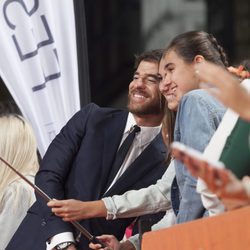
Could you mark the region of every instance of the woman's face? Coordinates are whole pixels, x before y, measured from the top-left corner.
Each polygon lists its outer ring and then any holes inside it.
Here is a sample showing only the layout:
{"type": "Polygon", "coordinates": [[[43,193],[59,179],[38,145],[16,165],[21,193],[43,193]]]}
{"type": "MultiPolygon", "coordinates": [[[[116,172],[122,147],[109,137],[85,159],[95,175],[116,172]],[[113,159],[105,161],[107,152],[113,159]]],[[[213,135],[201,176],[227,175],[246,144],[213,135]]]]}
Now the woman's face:
{"type": "Polygon", "coordinates": [[[199,88],[198,80],[195,74],[195,62],[190,64],[185,62],[174,50],[169,50],[165,56],[161,60],[159,69],[159,73],[161,77],[161,81],[159,87],[162,94],[163,94],[167,101],[169,109],[175,111],[177,110],[179,103],[183,95],[192,90],[199,88]]]}

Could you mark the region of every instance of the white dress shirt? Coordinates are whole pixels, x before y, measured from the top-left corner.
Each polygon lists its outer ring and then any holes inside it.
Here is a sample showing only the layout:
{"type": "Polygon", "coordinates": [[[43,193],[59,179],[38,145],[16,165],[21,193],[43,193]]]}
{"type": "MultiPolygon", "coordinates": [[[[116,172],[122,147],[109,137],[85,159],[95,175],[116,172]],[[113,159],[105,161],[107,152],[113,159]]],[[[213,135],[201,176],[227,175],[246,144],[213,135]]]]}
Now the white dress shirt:
{"type": "MultiPolygon", "coordinates": [[[[143,151],[150,143],[159,133],[161,129],[161,126],[151,127],[145,127],[141,126],[141,131],[137,133],[136,134],[132,144],[125,158],[123,163],[120,168],[111,184],[107,190],[105,191],[107,192],[121,176],[131,164],[143,151]]],[[[121,142],[119,147],[120,147],[130,132],[131,128],[135,125],[136,125],[136,122],[133,115],[129,112],[126,125],[121,142]]]]}

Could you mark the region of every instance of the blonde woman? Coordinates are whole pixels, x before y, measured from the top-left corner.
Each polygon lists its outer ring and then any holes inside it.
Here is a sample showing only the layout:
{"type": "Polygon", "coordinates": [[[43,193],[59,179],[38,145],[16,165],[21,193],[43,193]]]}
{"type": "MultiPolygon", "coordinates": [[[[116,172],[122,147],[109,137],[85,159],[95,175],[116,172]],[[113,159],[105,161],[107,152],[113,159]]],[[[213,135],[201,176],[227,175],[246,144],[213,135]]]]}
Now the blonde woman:
{"type": "MultiPolygon", "coordinates": [[[[0,156],[10,163],[13,167],[24,175],[31,181],[33,182],[35,173],[38,169],[37,148],[35,137],[31,127],[22,117],[12,114],[0,116],[0,156]]],[[[31,187],[27,184],[17,175],[13,171],[6,167],[4,163],[0,162],[0,223],[1,227],[0,240],[0,249],[4,249],[15,232],[20,223],[24,217],[28,209],[35,200],[34,192],[31,187]]]]}

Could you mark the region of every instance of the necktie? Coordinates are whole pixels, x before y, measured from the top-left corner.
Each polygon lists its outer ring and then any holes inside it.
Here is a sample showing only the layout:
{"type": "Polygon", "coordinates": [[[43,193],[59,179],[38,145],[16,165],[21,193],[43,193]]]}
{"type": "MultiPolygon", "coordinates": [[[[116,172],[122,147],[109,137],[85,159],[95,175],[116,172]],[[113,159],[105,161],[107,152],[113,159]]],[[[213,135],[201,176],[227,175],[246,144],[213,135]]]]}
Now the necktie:
{"type": "Polygon", "coordinates": [[[136,125],[134,125],[130,130],[130,132],[120,147],[116,155],[116,157],[112,167],[106,187],[106,191],[110,185],[115,177],[121,166],[132,144],[135,137],[136,133],[140,132],[140,127],[136,125]]]}

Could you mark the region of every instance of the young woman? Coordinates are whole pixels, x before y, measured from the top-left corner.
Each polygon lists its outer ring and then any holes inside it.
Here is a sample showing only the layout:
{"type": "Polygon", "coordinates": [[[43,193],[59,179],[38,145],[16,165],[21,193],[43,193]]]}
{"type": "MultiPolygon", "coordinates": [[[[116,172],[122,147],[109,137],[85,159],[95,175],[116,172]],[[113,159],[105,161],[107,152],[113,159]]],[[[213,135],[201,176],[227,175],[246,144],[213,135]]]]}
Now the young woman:
{"type": "MultiPolygon", "coordinates": [[[[159,71],[162,78],[160,85],[160,90],[165,97],[167,101],[169,109],[177,111],[174,134],[174,140],[185,144],[202,152],[205,148],[218,126],[225,111],[224,107],[204,90],[198,90],[200,81],[195,72],[196,66],[206,60],[222,66],[227,66],[227,60],[222,48],[218,45],[214,37],[204,32],[189,32],[180,35],[173,39],[168,47],[160,65],[159,71]]],[[[177,223],[182,223],[204,216],[205,210],[203,206],[199,195],[196,191],[196,179],[192,177],[181,162],[175,161],[176,181],[173,182],[171,196],[172,205],[177,216],[177,223]]]]}
{"type": "Polygon", "coordinates": [[[229,70],[233,75],[226,70],[218,66],[208,62],[204,62],[196,67],[197,73],[203,82],[208,82],[216,87],[207,90],[218,98],[221,102],[230,107],[225,114],[220,125],[210,142],[204,153],[207,158],[222,161],[227,168],[232,169],[233,173],[228,170],[224,169],[211,168],[211,166],[207,166],[192,164],[192,161],[186,161],[185,164],[195,177],[200,177],[205,180],[207,186],[199,179],[197,186],[197,191],[201,193],[203,204],[207,209],[211,215],[217,214],[222,212],[249,204],[249,192],[250,180],[248,176],[250,172],[249,165],[250,160],[249,155],[249,133],[250,129],[249,118],[249,102],[250,104],[249,86],[250,80],[248,79],[250,75],[243,63],[237,68],[230,67],[229,70]],[[241,181],[234,176],[235,173],[239,178],[246,175],[241,181]],[[217,196],[211,193],[210,191],[217,194],[217,196]],[[200,167],[203,171],[198,171],[200,167]]]}
{"type": "MultiPolygon", "coordinates": [[[[161,79],[160,86],[160,90],[167,100],[168,108],[177,112],[174,134],[174,140],[184,143],[200,151],[204,150],[214,132],[218,126],[221,119],[225,111],[224,107],[204,90],[199,90],[199,80],[195,73],[196,65],[206,60],[222,66],[227,66],[226,56],[214,37],[204,32],[195,31],[185,33],[175,37],[166,49],[160,64],[159,73],[161,79]]],[[[171,193],[171,200],[176,215],[177,223],[189,221],[204,216],[205,210],[201,202],[200,195],[196,193],[196,179],[190,175],[184,166],[180,162],[173,160],[176,173],[176,180],[173,181],[171,193]]],[[[155,196],[158,203],[160,198],[166,207],[166,201],[170,195],[170,183],[165,182],[161,182],[161,185],[165,185],[165,189],[159,186],[159,181],[155,186],[151,186],[147,189],[136,191],[134,196],[130,193],[129,197],[131,201],[135,201],[135,195],[139,198],[136,203],[137,207],[137,212],[146,213],[152,208],[148,202],[149,197],[152,204],[155,196]],[[144,195],[148,199],[140,199],[144,195]],[[162,194],[162,190],[169,193],[162,194]],[[140,205],[138,201],[141,201],[140,205]]],[[[130,201],[125,193],[125,198],[124,203],[120,197],[111,197],[112,203],[105,199],[103,201],[107,209],[105,214],[102,210],[98,215],[98,212],[93,216],[103,216],[116,211],[116,218],[130,210],[130,201]],[[111,208],[113,203],[115,209],[111,208]],[[123,208],[120,211],[119,206],[123,208]]],[[[59,202],[53,202],[48,205],[54,206],[53,211],[65,218],[70,218],[69,213],[65,212],[66,208],[69,212],[73,207],[68,202],[66,206],[59,202]]],[[[115,240],[113,236],[103,236],[101,237],[112,249],[120,249],[126,245],[126,249],[135,249],[135,246],[125,243],[121,244],[115,240]]],[[[90,207],[86,207],[85,213],[82,205],[81,213],[73,219],[80,219],[85,218],[87,211],[90,207]]],[[[99,246],[91,244],[93,250],[99,246]]]]}
{"type": "MultiPolygon", "coordinates": [[[[31,127],[23,118],[17,115],[10,114],[6,115],[0,116],[0,156],[9,163],[17,170],[21,172],[26,177],[33,182],[35,173],[38,169],[38,165],[36,140],[31,127]]],[[[0,162],[0,223],[1,227],[0,244],[0,249],[4,249],[15,232],[18,226],[26,214],[27,210],[31,206],[35,199],[34,192],[32,188],[2,162],[0,162]]]]}

